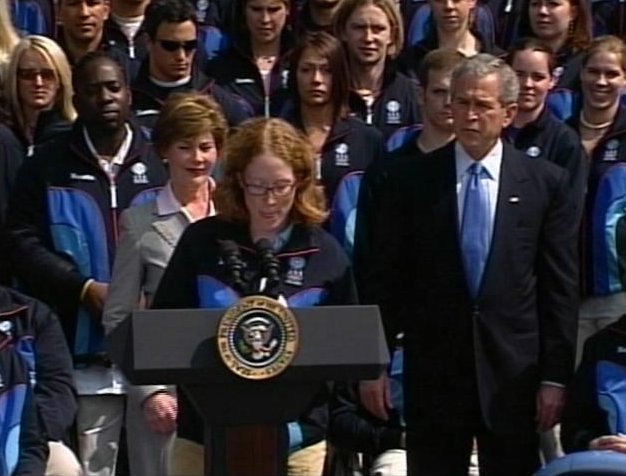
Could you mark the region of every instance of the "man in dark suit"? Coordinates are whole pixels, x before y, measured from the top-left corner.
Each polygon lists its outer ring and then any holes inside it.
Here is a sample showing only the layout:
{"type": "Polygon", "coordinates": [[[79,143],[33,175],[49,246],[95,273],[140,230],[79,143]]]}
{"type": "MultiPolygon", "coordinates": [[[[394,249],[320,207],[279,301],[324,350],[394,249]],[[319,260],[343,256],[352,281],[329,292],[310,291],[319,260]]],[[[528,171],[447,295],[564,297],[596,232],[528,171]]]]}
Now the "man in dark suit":
{"type": "MultiPolygon", "coordinates": [[[[514,72],[500,60],[486,54],[480,54],[456,67],[452,82],[452,108],[457,140],[420,161],[407,161],[395,170],[382,205],[381,221],[372,249],[377,250],[361,281],[361,296],[366,303],[379,304],[386,325],[398,326],[405,332],[405,403],[409,474],[458,476],[466,474],[474,437],[477,441],[481,476],[530,476],[538,466],[538,433],[558,423],[563,400],[563,389],[573,371],[577,316],[577,230],[580,213],[568,192],[568,173],[546,161],[530,161],[499,139],[502,129],[510,124],[515,114],[519,84],[514,72]]],[[[385,420],[389,399],[388,383],[382,379],[361,383],[360,394],[369,411],[385,420]]]]}

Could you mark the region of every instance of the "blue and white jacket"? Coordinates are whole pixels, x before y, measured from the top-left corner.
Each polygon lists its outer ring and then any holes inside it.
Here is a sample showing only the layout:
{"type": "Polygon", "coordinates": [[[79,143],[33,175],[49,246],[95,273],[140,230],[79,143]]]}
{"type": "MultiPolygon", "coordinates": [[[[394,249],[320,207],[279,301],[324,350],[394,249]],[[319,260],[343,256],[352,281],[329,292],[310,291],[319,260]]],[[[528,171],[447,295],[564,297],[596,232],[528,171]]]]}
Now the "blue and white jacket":
{"type": "Polygon", "coordinates": [[[63,440],[69,427],[73,424],[77,405],[72,379],[72,367],[70,355],[58,320],[44,304],[7,288],[0,286],[0,475],[44,475],[48,453],[47,440],[63,440]]]}
{"type": "MultiPolygon", "coordinates": [[[[626,108],[621,106],[610,128],[596,146],[590,160],[585,207],[583,218],[581,273],[583,280],[583,293],[588,296],[605,296],[625,291],[624,280],[626,273],[626,108]]],[[[579,131],[579,113],[572,117],[569,124],[579,131]]]]}
{"type": "MultiPolygon", "coordinates": [[[[339,117],[334,123],[322,148],[318,153],[316,160],[316,179],[323,187],[330,213],[328,221],[325,228],[337,239],[348,255],[352,257],[354,242],[354,238],[357,204],[361,182],[366,169],[371,163],[382,159],[383,153],[383,138],[379,130],[354,117],[339,117]]],[[[285,119],[299,129],[305,130],[298,115],[295,111],[291,114],[286,115],[285,119]]]]}
{"type": "Polygon", "coordinates": [[[385,65],[382,88],[378,97],[369,106],[356,91],[350,91],[349,104],[351,113],[368,124],[374,125],[382,132],[385,139],[389,138],[398,128],[422,122],[416,93],[417,84],[414,80],[399,72],[396,65],[392,60],[385,65]]]}
{"type": "Polygon", "coordinates": [[[78,121],[71,130],[42,145],[31,159],[24,163],[18,174],[9,206],[7,221],[8,242],[13,269],[25,291],[50,305],[59,315],[73,355],[83,362],[104,351],[102,325],[94,321],[80,304],[81,291],[88,279],[104,282],[109,282],[118,235],[118,215],[129,206],[154,199],[159,188],[165,183],[166,173],[162,163],[151,151],[149,144],[145,141],[138,127],[132,125],[133,139],[129,151],[114,180],[110,179],[89,150],[84,138],[82,124],[78,121]]]}

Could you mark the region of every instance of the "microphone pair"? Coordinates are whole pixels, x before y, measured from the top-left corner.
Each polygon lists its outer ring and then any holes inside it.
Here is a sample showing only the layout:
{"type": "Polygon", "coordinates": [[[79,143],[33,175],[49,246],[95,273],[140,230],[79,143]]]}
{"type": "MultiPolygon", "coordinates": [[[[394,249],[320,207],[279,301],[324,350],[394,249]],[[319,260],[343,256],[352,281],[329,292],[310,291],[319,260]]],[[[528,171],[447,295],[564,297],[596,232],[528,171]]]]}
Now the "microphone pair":
{"type": "MultiPolygon", "coordinates": [[[[260,273],[261,277],[259,289],[259,293],[271,294],[272,289],[280,284],[280,263],[276,257],[272,244],[269,239],[263,238],[255,242],[255,247],[260,259],[261,266],[260,273]]],[[[242,294],[246,294],[246,284],[243,278],[243,274],[244,264],[241,258],[239,247],[233,240],[225,240],[220,242],[220,246],[223,259],[229,274],[229,277],[233,287],[242,294]]]]}

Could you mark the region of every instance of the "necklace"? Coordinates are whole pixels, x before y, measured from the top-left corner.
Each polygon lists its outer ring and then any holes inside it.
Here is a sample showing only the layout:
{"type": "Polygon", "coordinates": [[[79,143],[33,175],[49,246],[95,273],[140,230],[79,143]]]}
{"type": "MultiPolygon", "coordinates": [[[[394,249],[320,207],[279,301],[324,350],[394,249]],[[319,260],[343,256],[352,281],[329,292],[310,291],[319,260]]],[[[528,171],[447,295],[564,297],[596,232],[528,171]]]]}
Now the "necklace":
{"type": "Polygon", "coordinates": [[[584,127],[588,129],[595,130],[599,130],[607,128],[611,125],[613,121],[611,120],[605,123],[598,124],[594,124],[589,122],[585,119],[584,114],[585,113],[581,112],[580,117],[580,124],[584,127]]]}

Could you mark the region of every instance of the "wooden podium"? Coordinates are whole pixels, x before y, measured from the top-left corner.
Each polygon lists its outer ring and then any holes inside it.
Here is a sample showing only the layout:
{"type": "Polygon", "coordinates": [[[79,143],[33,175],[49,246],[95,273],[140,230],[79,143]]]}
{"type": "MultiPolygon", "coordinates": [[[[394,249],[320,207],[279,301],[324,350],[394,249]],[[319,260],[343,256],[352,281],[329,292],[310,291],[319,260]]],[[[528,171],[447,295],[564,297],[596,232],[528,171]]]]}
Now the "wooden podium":
{"type": "Polygon", "coordinates": [[[205,476],[275,476],[285,474],[288,444],[287,422],[295,421],[311,403],[318,390],[326,382],[377,378],[388,365],[389,357],[379,313],[377,306],[330,306],[291,309],[297,319],[299,330],[298,350],[289,367],[277,377],[259,381],[247,380],[232,373],[221,360],[217,348],[216,330],[225,310],[190,309],[184,310],[154,310],[136,311],[107,337],[110,356],[134,385],[154,384],[175,384],[183,390],[203,417],[205,425],[205,476]]]}

